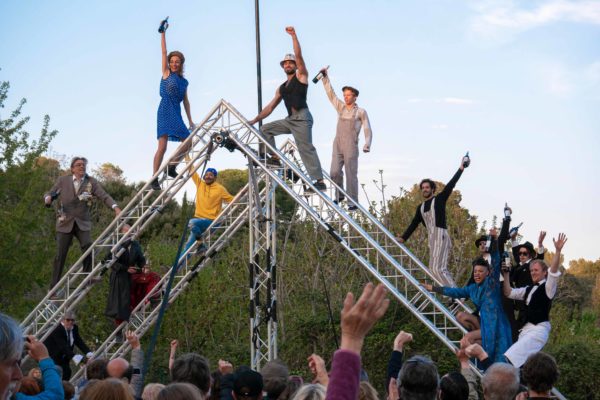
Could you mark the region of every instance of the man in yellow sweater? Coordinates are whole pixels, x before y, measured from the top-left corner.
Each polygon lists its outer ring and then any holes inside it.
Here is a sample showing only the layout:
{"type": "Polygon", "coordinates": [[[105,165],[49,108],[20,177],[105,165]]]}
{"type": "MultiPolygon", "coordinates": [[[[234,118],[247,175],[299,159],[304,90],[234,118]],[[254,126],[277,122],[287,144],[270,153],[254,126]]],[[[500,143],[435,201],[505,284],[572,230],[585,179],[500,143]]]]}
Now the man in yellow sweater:
{"type": "Polygon", "coordinates": [[[207,168],[202,180],[197,172],[192,177],[197,189],[195,201],[196,207],[194,217],[189,221],[190,235],[183,252],[184,253],[193,245],[195,241],[200,241],[202,233],[206,230],[217,217],[221,211],[223,202],[229,203],[233,200],[233,196],[227,191],[225,187],[215,181],[218,175],[217,170],[213,168],[207,168]]]}

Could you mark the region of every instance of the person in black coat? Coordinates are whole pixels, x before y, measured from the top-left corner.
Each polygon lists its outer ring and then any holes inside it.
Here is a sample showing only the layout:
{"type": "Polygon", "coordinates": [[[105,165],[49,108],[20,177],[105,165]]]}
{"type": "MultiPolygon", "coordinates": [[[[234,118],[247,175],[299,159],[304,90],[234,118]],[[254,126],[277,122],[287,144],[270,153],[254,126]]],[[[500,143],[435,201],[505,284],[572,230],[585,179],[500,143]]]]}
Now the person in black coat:
{"type": "MultiPolygon", "coordinates": [[[[511,288],[522,288],[533,284],[530,271],[530,263],[535,259],[540,260],[544,260],[544,256],[545,250],[543,246],[543,242],[546,235],[546,231],[541,231],[538,238],[538,249],[534,248],[533,244],[528,241],[522,244],[516,243],[516,231],[511,238],[513,243],[512,251],[514,259],[517,264],[511,270],[509,275],[511,288]]],[[[516,300],[514,303],[514,308],[517,313],[516,320],[513,333],[518,332],[526,324],[526,307],[524,301],[516,300]]]]}
{"type": "Polygon", "coordinates": [[[78,327],[75,323],[75,314],[71,311],[67,311],[64,316],[61,322],[48,337],[43,343],[47,348],[50,356],[53,360],[55,364],[61,367],[63,371],[62,379],[68,381],[71,376],[70,362],[75,355],[75,346],[85,354],[85,362],[92,357],[92,353],[79,334],[78,327]]]}
{"type": "MultiPolygon", "coordinates": [[[[109,317],[114,318],[117,325],[124,321],[129,320],[131,309],[131,275],[137,273],[141,272],[146,262],[141,245],[135,240],[125,242],[123,246],[125,250],[111,267],[111,271],[109,281],[109,293],[105,313],[109,317]]],[[[129,225],[124,225],[122,232],[125,233],[129,230],[129,225]]]]}

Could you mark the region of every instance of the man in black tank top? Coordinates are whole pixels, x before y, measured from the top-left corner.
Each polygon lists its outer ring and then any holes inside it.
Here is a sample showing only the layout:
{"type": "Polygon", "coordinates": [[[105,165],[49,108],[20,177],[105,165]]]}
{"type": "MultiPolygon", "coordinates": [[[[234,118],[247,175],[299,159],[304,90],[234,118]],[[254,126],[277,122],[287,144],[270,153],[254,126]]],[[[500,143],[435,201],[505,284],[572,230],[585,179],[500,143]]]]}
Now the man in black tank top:
{"type": "MultiPolygon", "coordinates": [[[[301,158],[311,178],[316,181],[313,185],[319,190],[325,190],[326,186],[324,182],[320,162],[315,148],[312,143],[312,131],[313,119],[306,102],[308,83],[308,72],[303,59],[299,42],[293,27],[286,27],[286,32],[292,36],[294,54],[287,54],[280,64],[287,76],[287,80],[276,90],[275,96],[272,101],[249,123],[253,125],[270,115],[279,104],[283,100],[289,115],[284,119],[271,122],[263,125],[261,131],[265,138],[271,146],[276,147],[274,136],[284,134],[293,134],[301,158]]],[[[277,161],[277,157],[273,156],[272,160],[277,161]]],[[[260,149],[263,154],[265,149],[260,149]]]]}

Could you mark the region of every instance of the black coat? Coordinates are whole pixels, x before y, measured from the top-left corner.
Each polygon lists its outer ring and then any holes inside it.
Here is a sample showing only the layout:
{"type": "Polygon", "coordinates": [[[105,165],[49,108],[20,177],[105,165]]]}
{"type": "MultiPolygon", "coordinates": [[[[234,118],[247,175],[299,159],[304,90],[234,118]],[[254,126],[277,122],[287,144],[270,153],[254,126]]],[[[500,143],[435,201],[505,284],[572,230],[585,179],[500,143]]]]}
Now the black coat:
{"type": "Polygon", "coordinates": [[[130,275],[127,271],[130,266],[142,268],[146,263],[142,248],[137,241],[133,241],[125,245],[125,251],[111,267],[111,271],[109,283],[109,292],[105,314],[109,317],[124,320],[128,320],[130,315],[130,295],[131,279],[130,275]]]}
{"type": "Polygon", "coordinates": [[[66,329],[62,324],[59,324],[43,343],[47,348],[50,356],[56,364],[61,366],[68,365],[70,361],[75,354],[74,349],[75,346],[81,350],[85,354],[89,353],[90,349],[85,343],[79,334],[77,325],[75,324],[72,329],[73,345],[69,345],[66,329]]]}

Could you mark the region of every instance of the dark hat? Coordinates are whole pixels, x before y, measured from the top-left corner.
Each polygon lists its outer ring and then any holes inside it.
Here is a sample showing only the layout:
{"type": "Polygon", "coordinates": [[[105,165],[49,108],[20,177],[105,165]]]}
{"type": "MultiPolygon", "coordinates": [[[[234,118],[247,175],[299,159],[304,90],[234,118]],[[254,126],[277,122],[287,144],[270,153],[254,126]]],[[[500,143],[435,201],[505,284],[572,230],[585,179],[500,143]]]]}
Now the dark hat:
{"type": "Polygon", "coordinates": [[[287,386],[289,375],[289,369],[284,363],[279,360],[272,360],[265,364],[261,369],[260,375],[262,375],[264,386],[264,391],[268,393],[269,398],[277,398],[287,386]]]}
{"type": "Polygon", "coordinates": [[[263,389],[263,380],[261,374],[255,371],[248,369],[236,372],[234,377],[233,388],[234,392],[239,396],[250,397],[255,397],[261,394],[263,389]]]}
{"type": "Polygon", "coordinates": [[[480,247],[479,246],[481,242],[486,242],[487,240],[487,236],[485,235],[483,235],[476,239],[475,244],[476,247],[480,247]]]}
{"type": "Polygon", "coordinates": [[[521,248],[525,248],[530,254],[532,257],[535,253],[535,250],[533,244],[527,241],[527,242],[518,245],[517,248],[517,253],[521,248]]]}

